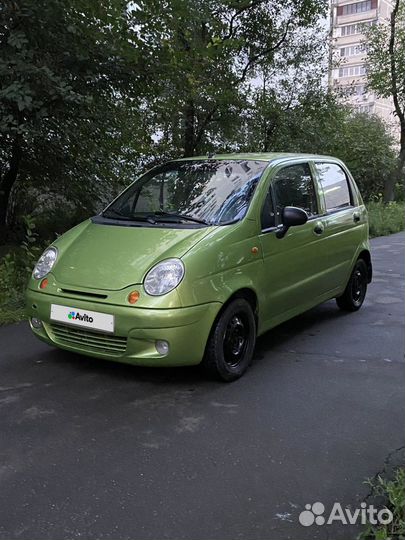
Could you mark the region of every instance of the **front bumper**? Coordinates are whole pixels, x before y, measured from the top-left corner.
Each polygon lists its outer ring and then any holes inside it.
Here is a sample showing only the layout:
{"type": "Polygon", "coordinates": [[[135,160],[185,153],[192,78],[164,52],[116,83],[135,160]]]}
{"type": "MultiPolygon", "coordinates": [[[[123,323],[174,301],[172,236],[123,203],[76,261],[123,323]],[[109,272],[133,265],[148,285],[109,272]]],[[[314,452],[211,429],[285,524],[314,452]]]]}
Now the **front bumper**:
{"type": "Polygon", "coordinates": [[[84,355],[137,365],[150,366],[170,366],[193,365],[200,363],[203,357],[205,347],[213,322],[221,307],[219,302],[211,303],[190,307],[171,309],[152,309],[129,306],[120,306],[99,302],[73,299],[27,289],[27,312],[30,318],[34,317],[42,320],[42,327],[38,329],[31,326],[34,333],[38,338],[49,344],[84,355]],[[83,310],[91,310],[115,315],[115,330],[113,335],[95,332],[82,327],[61,324],[50,320],[51,303],[83,310]],[[156,340],[166,340],[169,344],[169,352],[165,355],[158,354],[155,346],[156,340]]]}

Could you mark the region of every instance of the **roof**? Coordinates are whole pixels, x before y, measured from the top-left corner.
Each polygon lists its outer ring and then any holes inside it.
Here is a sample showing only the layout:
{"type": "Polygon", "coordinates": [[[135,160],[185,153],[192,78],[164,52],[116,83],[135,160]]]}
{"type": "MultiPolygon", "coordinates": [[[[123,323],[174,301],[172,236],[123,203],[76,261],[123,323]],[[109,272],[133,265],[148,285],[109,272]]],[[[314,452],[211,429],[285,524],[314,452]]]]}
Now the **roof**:
{"type": "Polygon", "coordinates": [[[331,156],[313,154],[297,153],[285,153],[269,152],[267,153],[240,153],[218,154],[212,154],[200,156],[196,156],[184,158],[180,158],[179,160],[202,160],[213,159],[224,160],[228,159],[239,160],[255,160],[272,162],[278,160],[284,160],[301,158],[309,160],[317,160],[321,159],[334,160],[338,159],[331,156]]]}

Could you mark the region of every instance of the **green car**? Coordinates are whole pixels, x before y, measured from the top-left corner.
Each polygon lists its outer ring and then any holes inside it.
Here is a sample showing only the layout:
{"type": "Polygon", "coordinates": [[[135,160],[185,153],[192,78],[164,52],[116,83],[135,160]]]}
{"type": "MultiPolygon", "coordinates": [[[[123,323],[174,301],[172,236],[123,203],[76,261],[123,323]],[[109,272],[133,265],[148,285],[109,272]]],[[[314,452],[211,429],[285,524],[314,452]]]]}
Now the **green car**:
{"type": "Polygon", "coordinates": [[[361,307],[372,275],[367,212],[358,189],[347,167],[339,160],[331,157],[297,154],[233,154],[175,160],[154,168],[135,181],[101,213],[75,227],[56,240],[45,251],[35,266],[27,291],[27,303],[31,328],[38,338],[50,344],[81,354],[143,366],[173,366],[202,364],[223,381],[232,381],[241,376],[252,362],[256,338],[273,327],[333,297],[341,309],[355,311],[361,307]]]}

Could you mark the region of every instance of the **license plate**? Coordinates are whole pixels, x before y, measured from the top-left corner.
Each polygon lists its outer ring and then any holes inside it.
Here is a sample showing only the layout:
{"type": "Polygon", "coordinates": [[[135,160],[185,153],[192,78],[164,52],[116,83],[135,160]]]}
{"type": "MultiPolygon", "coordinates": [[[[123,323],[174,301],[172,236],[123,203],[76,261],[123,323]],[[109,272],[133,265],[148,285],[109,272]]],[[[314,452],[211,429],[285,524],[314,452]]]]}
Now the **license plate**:
{"type": "Polygon", "coordinates": [[[50,316],[51,320],[63,323],[64,324],[82,327],[90,329],[112,333],[114,332],[114,315],[96,312],[85,309],[63,306],[51,304],[51,311],[50,316]]]}

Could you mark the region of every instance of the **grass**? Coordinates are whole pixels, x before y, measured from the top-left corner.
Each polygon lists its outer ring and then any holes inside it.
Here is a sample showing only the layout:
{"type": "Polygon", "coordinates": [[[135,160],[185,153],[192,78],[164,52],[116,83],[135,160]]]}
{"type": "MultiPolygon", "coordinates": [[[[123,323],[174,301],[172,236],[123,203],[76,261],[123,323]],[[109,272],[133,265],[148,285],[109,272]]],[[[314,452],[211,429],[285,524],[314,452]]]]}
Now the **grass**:
{"type": "Polygon", "coordinates": [[[359,536],[359,540],[401,540],[405,539],[405,467],[399,467],[395,470],[392,479],[387,479],[380,476],[373,480],[367,482],[371,485],[373,497],[377,499],[378,503],[376,506],[380,508],[386,507],[392,512],[393,516],[392,522],[386,525],[380,524],[368,524],[365,529],[359,536]]]}
{"type": "Polygon", "coordinates": [[[25,309],[25,296],[24,298],[26,280],[16,270],[15,266],[7,265],[7,258],[17,256],[23,257],[24,253],[19,255],[21,251],[19,247],[15,245],[8,245],[4,246],[0,246],[0,326],[18,322],[26,318],[25,309]]]}
{"type": "Polygon", "coordinates": [[[8,302],[4,302],[0,295],[0,304],[1,308],[0,313],[0,326],[15,323],[26,319],[26,315],[25,310],[23,298],[20,302],[14,303],[8,302]]]}
{"type": "Polygon", "coordinates": [[[381,202],[371,202],[366,205],[369,213],[370,233],[370,237],[384,236],[399,232],[405,229],[405,202],[396,202],[385,204],[381,202]]]}

